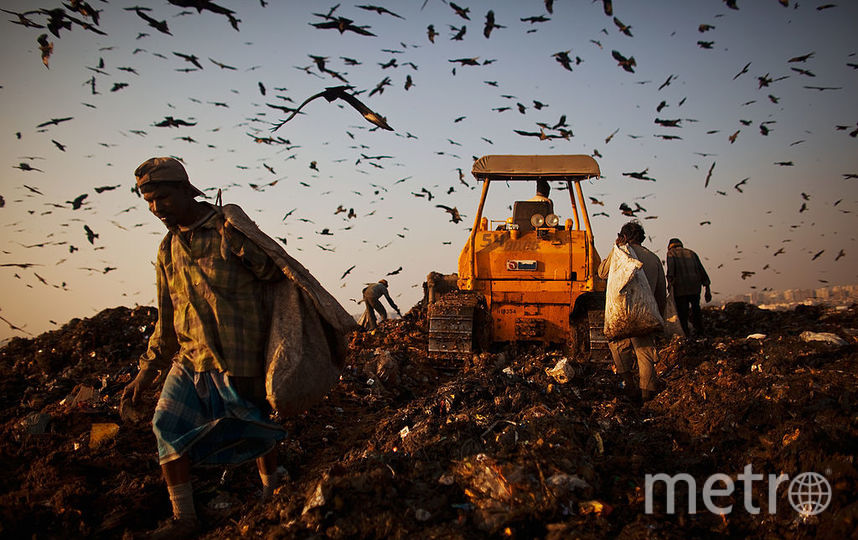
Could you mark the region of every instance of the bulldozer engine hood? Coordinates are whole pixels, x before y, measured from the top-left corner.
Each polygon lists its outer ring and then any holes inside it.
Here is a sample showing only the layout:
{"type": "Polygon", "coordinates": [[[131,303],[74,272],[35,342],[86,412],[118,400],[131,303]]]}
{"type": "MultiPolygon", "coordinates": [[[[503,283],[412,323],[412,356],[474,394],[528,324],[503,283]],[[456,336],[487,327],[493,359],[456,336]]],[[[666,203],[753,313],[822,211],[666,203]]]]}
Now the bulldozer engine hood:
{"type": "Polygon", "coordinates": [[[472,170],[473,176],[478,179],[499,180],[534,180],[538,178],[579,181],[588,178],[601,176],[598,163],[590,155],[486,155],[475,161],[472,170]]]}

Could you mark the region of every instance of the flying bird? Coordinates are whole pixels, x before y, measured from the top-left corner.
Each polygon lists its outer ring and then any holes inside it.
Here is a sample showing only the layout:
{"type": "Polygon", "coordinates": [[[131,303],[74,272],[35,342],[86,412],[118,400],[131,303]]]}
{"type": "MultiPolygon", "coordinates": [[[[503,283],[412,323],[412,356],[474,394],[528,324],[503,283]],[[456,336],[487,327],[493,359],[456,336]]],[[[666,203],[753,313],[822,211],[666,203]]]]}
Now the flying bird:
{"type": "Polygon", "coordinates": [[[815,55],[815,52],[811,52],[809,53],[804,55],[798,56],[791,58],[786,62],[790,63],[799,62],[804,62],[811,58],[815,55]]]}
{"type": "Polygon", "coordinates": [[[380,15],[388,14],[394,17],[399,18],[404,20],[405,19],[401,16],[383,7],[371,5],[356,5],[357,8],[369,11],[374,11],[380,15]]]}
{"type": "Polygon", "coordinates": [[[462,28],[458,28],[452,25],[449,25],[452,31],[457,32],[450,39],[453,40],[462,41],[467,31],[467,26],[462,24],[462,28]]]}
{"type": "Polygon", "coordinates": [[[27,171],[44,172],[43,170],[33,167],[28,163],[24,162],[20,162],[17,166],[13,166],[13,168],[17,168],[23,171],[27,171]]]}
{"type": "Polygon", "coordinates": [[[49,68],[49,59],[53,51],[54,44],[48,41],[48,37],[47,34],[41,34],[37,39],[41,56],[41,59],[46,68],[49,68]]]}
{"type": "Polygon", "coordinates": [[[174,127],[191,126],[195,126],[197,122],[190,122],[180,119],[176,119],[171,116],[166,116],[161,122],[155,123],[154,122],[153,126],[158,127],[174,127]]]}
{"type": "Polygon", "coordinates": [[[181,58],[187,62],[192,64],[201,70],[203,69],[202,65],[199,63],[199,59],[196,55],[190,54],[185,54],[177,52],[173,52],[174,55],[181,58]]]}
{"type": "Polygon", "coordinates": [[[749,62],[733,77],[733,81],[743,74],[748,72],[749,67],[751,64],[751,62],[749,62]]]}
{"type": "Polygon", "coordinates": [[[308,103],[316,98],[323,97],[329,102],[333,102],[337,99],[341,99],[345,101],[360,113],[369,122],[385,130],[394,131],[387,123],[385,118],[371,110],[353,95],[346,92],[353,87],[347,86],[339,86],[337,87],[328,87],[323,91],[309,97],[288,117],[284,120],[274,125],[271,131],[275,131],[281,127],[290,120],[308,103]]]}
{"type": "Polygon", "coordinates": [[[210,12],[223,15],[227,17],[232,27],[238,31],[238,23],[241,21],[234,16],[235,12],[231,10],[216,4],[210,0],[166,0],[171,4],[181,7],[190,8],[196,8],[198,13],[200,13],[204,10],[212,11],[210,12]]]}
{"type": "Polygon", "coordinates": [[[619,30],[624,34],[630,37],[634,37],[633,36],[630,30],[631,26],[623,24],[617,17],[613,17],[613,21],[619,30]]]}
{"type": "Polygon", "coordinates": [[[626,176],[640,180],[651,181],[656,181],[656,179],[649,176],[647,176],[648,168],[647,168],[642,171],[638,172],[625,172],[621,175],[626,176]]]}
{"type": "Polygon", "coordinates": [[[337,29],[341,35],[346,31],[350,31],[365,36],[375,36],[375,34],[369,31],[370,26],[357,26],[353,24],[353,20],[343,17],[338,17],[336,18],[330,18],[327,21],[319,23],[310,23],[313,27],[320,29],[337,29]]]}
{"type": "Polygon", "coordinates": [[[613,49],[612,53],[612,57],[617,61],[619,66],[623,68],[626,72],[634,73],[634,66],[636,66],[636,62],[633,56],[628,58],[627,58],[617,51],[613,49]]]}
{"type": "Polygon", "coordinates": [[[444,210],[449,213],[451,217],[450,221],[454,223],[459,223],[462,219],[459,212],[456,207],[449,207],[441,204],[435,206],[444,210]]]}
{"type": "Polygon", "coordinates": [[[84,229],[86,233],[87,239],[89,243],[94,245],[94,240],[100,236],[92,230],[88,225],[84,225],[84,229]]]}
{"type": "Polygon", "coordinates": [[[496,25],[494,12],[491,10],[489,10],[486,15],[486,19],[483,34],[488,39],[494,29],[502,29],[507,27],[497,24],[496,25]]]}
{"type": "Polygon", "coordinates": [[[36,128],[40,128],[45,127],[51,125],[57,125],[60,123],[68,121],[73,119],[73,117],[66,117],[62,118],[53,118],[49,121],[43,122],[37,125],[36,128]]]}
{"type": "Polygon", "coordinates": [[[352,270],[357,266],[355,265],[353,265],[350,267],[342,274],[341,279],[342,280],[343,279],[350,274],[352,270]]]}
{"type": "Polygon", "coordinates": [[[714,170],[715,162],[713,162],[708,171],[705,181],[704,188],[707,188],[710,182],[713,170],[714,170]]]}
{"type": "Polygon", "coordinates": [[[556,61],[562,65],[565,69],[569,71],[573,71],[571,65],[572,61],[569,56],[570,50],[562,51],[552,54],[556,61]]]}
{"type": "Polygon", "coordinates": [[[454,11],[457,15],[466,20],[470,21],[468,14],[471,8],[463,8],[452,2],[450,2],[449,5],[454,11]]]}
{"type": "Polygon", "coordinates": [[[208,59],[214,64],[222,69],[229,70],[237,70],[237,68],[236,67],[224,64],[209,57],[208,59]]]}
{"type": "Polygon", "coordinates": [[[72,205],[72,210],[76,210],[80,209],[82,205],[84,200],[89,196],[85,193],[81,195],[70,201],[65,201],[72,205]]]}
{"type": "Polygon", "coordinates": [[[148,25],[165,34],[173,36],[169,30],[166,20],[158,21],[145,13],[144,10],[149,8],[133,7],[135,8],[124,8],[127,10],[132,10],[136,12],[138,16],[148,23],[148,25]]]}

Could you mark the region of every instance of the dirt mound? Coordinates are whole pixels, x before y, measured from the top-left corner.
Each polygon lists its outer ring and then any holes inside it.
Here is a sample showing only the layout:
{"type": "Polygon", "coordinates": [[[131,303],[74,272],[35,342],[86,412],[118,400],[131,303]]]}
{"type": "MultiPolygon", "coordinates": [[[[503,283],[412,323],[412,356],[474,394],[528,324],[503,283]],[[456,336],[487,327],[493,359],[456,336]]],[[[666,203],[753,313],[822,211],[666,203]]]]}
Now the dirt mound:
{"type": "MultiPolygon", "coordinates": [[[[562,360],[562,352],[524,345],[451,361],[427,357],[425,307],[419,304],[401,319],[384,322],[376,332],[353,334],[342,380],[320,405],[284,423],[291,435],[278,449],[286,480],[270,503],[255,503],[260,485],[254,466],[195,470],[194,485],[206,537],[328,538],[570,537],[681,538],[720,535],[759,537],[847,537],[856,530],[858,479],[853,457],[858,453],[858,344],[858,306],[839,311],[819,306],[772,313],[747,304],[730,304],[721,310],[703,310],[709,332],[705,340],[664,342],[660,350],[663,391],[643,407],[625,399],[609,364],[573,364],[572,379],[562,385],[546,372],[562,360]],[[829,507],[817,516],[803,516],[793,510],[785,481],[770,499],[766,480],[754,482],[748,499],[761,513],[747,512],[741,472],[749,464],[758,475],[822,472],[832,487],[829,507]],[[696,513],[689,512],[687,483],[677,483],[675,512],[668,513],[665,483],[655,484],[652,513],[646,511],[645,475],[689,473],[697,484],[696,513]],[[711,513],[703,506],[700,494],[707,476],[726,473],[736,490],[713,501],[722,507],[733,504],[732,513],[711,513]],[[837,334],[846,345],[813,340],[809,332],[837,334]]],[[[0,351],[0,460],[0,535],[12,537],[118,536],[154,527],[171,512],[160,475],[153,436],[147,423],[123,424],[117,414],[119,393],[134,374],[154,321],[154,308],[115,308],[32,339],[15,339],[0,351]]]]}

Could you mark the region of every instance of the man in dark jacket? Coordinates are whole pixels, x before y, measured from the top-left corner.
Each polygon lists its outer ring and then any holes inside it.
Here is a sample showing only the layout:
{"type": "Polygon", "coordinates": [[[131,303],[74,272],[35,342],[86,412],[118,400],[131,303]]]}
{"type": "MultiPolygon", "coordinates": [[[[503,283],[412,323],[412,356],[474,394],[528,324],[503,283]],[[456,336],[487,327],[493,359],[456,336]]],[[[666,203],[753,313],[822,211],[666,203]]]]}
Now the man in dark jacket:
{"type": "MultiPolygon", "coordinates": [[[[655,365],[658,360],[654,339],[655,331],[649,334],[608,341],[617,372],[622,377],[629,397],[636,396],[636,386],[640,388],[640,395],[643,401],[648,401],[657,393],[655,365]],[[638,365],[639,379],[637,386],[632,370],[636,360],[638,365]]],[[[644,228],[636,221],[631,221],[622,226],[616,241],[617,246],[629,245],[643,265],[643,270],[655,298],[660,314],[664,316],[666,301],[666,292],[664,272],[661,262],[657,255],[640,245],[645,238],[644,228]]],[[[608,278],[611,262],[611,253],[599,265],[598,276],[604,279],[608,278]]]]}
{"type": "Polygon", "coordinates": [[[372,330],[376,328],[377,324],[375,312],[377,312],[382,321],[387,320],[387,313],[380,300],[383,296],[400,317],[401,312],[389,294],[388,287],[388,283],[386,279],[382,279],[378,282],[370,285],[363,289],[363,297],[366,307],[365,312],[361,318],[361,325],[367,330],[372,330]]]}
{"type": "Polygon", "coordinates": [[[681,241],[677,238],[673,238],[669,241],[667,257],[667,281],[676,306],[677,316],[687,337],[689,333],[688,321],[690,308],[694,330],[697,335],[702,335],[704,332],[700,307],[700,299],[701,287],[705,288],[705,302],[711,301],[710,280],[697,254],[693,251],[684,247],[681,241]]]}

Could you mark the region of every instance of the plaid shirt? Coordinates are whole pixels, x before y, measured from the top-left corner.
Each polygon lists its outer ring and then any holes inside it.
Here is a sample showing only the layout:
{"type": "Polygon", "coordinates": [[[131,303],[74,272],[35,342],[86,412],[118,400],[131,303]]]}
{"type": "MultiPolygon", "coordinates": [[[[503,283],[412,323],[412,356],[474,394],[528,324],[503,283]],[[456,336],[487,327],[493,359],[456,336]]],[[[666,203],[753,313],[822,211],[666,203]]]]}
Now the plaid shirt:
{"type": "Polygon", "coordinates": [[[261,249],[225,221],[223,214],[212,207],[213,213],[200,224],[187,231],[171,230],[160,244],[156,263],[157,277],[158,318],[146,352],[140,359],[141,369],[166,369],[173,359],[193,372],[216,370],[233,376],[248,377],[262,377],[270,320],[270,307],[265,300],[266,281],[274,281],[284,277],[279,268],[261,249]]]}
{"type": "Polygon", "coordinates": [[[710,286],[710,280],[696,252],[680,246],[669,248],[666,259],[667,265],[667,281],[671,285],[673,294],[677,296],[700,295],[701,286],[710,286]]]}

